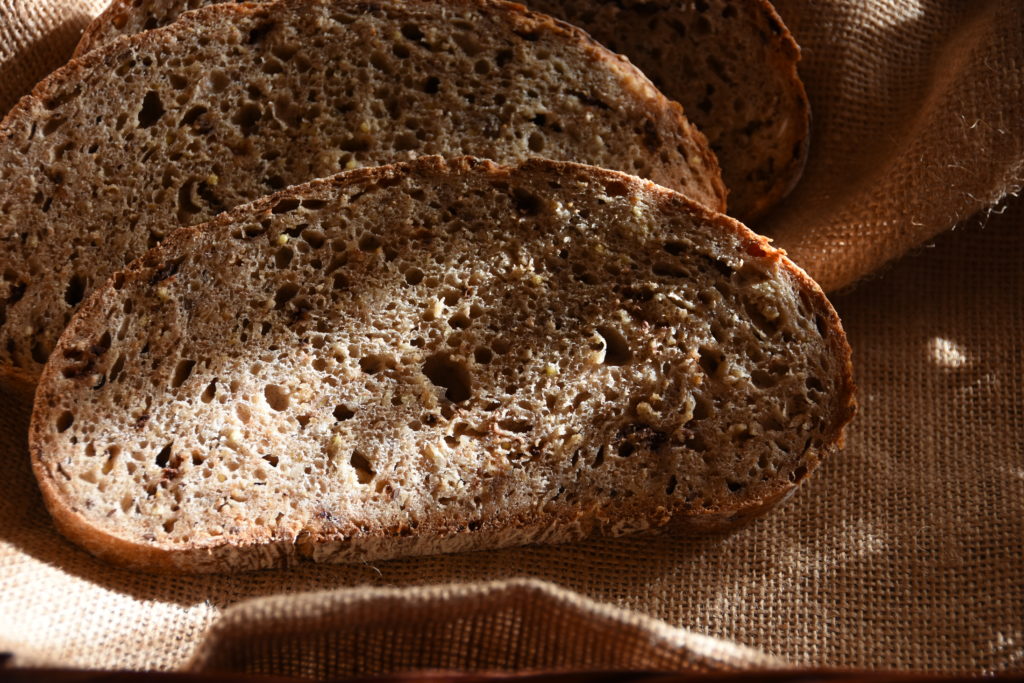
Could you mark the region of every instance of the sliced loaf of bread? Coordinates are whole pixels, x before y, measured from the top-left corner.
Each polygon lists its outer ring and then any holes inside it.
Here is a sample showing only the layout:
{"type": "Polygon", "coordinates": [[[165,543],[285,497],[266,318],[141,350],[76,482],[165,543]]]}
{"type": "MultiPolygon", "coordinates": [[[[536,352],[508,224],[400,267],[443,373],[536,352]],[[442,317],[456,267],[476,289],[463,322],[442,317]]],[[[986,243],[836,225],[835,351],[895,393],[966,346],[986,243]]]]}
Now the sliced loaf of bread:
{"type": "Polygon", "coordinates": [[[79,310],[58,345],[38,387],[30,437],[33,466],[47,504],[62,533],[94,553],[119,563],[156,570],[225,571],[284,565],[298,558],[347,562],[631,533],[673,523],[698,529],[720,529],[759,514],[786,496],[837,446],[853,411],[850,354],[839,320],[819,288],[767,240],[667,189],[622,173],[539,159],[508,168],[477,160],[424,158],[405,164],[353,171],[299,186],[228,212],[203,226],[181,229],[98,290],[79,310]]]}
{"type": "MultiPolygon", "coordinates": [[[[793,37],[768,0],[703,0],[683,2],[679,0],[525,0],[528,6],[582,27],[604,45],[629,57],[668,97],[682,103],[687,115],[705,134],[718,157],[729,193],[729,213],[746,221],[757,217],[784,197],[798,180],[806,159],[809,136],[809,104],[796,67],[801,53],[793,37]]],[[[81,53],[125,34],[132,34],[170,23],[188,9],[234,0],[117,0],[87,28],[77,51],[81,53]]]]}
{"type": "Polygon", "coordinates": [[[644,176],[722,210],[725,193],[714,158],[701,134],[686,121],[679,106],[666,100],[639,71],[574,28],[511,3],[482,0],[381,0],[371,3],[343,0],[291,0],[274,4],[213,6],[199,10],[170,26],[120,40],[84,55],[47,79],[0,124],[0,330],[0,366],[16,366],[38,373],[75,306],[116,269],[160,241],[175,225],[199,223],[224,210],[286,186],[358,166],[405,160],[421,154],[467,154],[509,161],[535,156],[587,162],[644,176]]]}

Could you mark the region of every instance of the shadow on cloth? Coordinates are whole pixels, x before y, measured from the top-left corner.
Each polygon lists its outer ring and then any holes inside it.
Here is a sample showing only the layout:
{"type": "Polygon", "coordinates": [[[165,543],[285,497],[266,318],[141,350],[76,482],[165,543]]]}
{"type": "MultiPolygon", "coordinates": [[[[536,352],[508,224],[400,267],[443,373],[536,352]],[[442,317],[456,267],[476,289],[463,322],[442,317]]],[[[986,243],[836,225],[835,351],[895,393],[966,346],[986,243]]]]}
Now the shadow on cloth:
{"type": "MultiPolygon", "coordinates": [[[[0,52],[0,118],[6,115],[21,97],[29,93],[37,82],[69,60],[82,32],[92,15],[84,3],[66,2],[56,4],[46,13],[38,12],[33,25],[22,27],[5,23],[0,36],[14,44],[4,45],[0,52]],[[15,50],[22,59],[4,59],[6,50],[15,50]],[[21,44],[17,42],[24,37],[20,33],[33,38],[21,44]]],[[[32,7],[26,11],[32,16],[32,7]]],[[[95,0],[92,4],[100,4],[95,0]]]]}

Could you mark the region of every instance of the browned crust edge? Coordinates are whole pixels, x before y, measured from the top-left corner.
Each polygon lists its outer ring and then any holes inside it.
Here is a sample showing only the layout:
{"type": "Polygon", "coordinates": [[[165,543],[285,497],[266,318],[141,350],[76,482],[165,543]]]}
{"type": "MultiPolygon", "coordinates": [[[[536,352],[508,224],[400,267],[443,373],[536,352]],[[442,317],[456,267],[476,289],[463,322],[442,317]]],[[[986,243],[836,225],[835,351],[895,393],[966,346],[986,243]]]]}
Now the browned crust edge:
{"type": "Polygon", "coordinates": [[[739,216],[742,221],[753,221],[761,217],[789,194],[798,183],[806,166],[810,145],[812,116],[810,104],[804,84],[799,75],[798,65],[801,58],[801,50],[795,38],[770,0],[756,0],[749,6],[753,14],[757,14],[772,41],[772,49],[766,51],[774,60],[777,70],[783,73],[790,86],[787,95],[792,98],[791,109],[787,107],[793,114],[793,121],[798,124],[791,132],[788,144],[798,150],[783,169],[776,169],[774,176],[775,180],[753,205],[739,216]]]}
{"type": "MultiPolygon", "coordinates": [[[[302,556],[336,562],[391,559],[398,556],[501,547],[522,541],[503,541],[503,532],[516,531],[530,542],[560,542],[582,538],[603,531],[595,511],[580,510],[540,520],[504,519],[476,532],[444,527],[432,528],[413,538],[388,537],[389,529],[377,529],[362,536],[338,539],[314,530],[289,539],[212,544],[184,549],[147,545],[117,537],[91,524],[60,496],[43,461],[47,403],[57,371],[56,364],[47,363],[39,383],[29,433],[32,466],[48,510],[61,533],[98,556],[113,563],[154,572],[213,572],[286,566],[302,556]],[[317,557],[329,543],[340,546],[323,557],[317,557]],[[466,533],[475,535],[473,544],[466,544],[466,533]]],[[[143,277],[166,259],[185,250],[202,232],[233,223],[237,218],[270,211],[280,201],[416,173],[471,172],[506,175],[513,172],[574,173],[587,179],[617,180],[657,202],[673,204],[738,237],[751,256],[767,258],[780,266],[801,290],[807,292],[827,324],[827,343],[842,365],[839,390],[833,398],[833,416],[822,452],[806,455],[806,474],[842,445],[843,431],[855,412],[851,352],[837,314],[816,282],[765,239],[733,219],[713,212],[678,193],[626,174],[572,163],[535,159],[509,167],[467,156],[447,161],[439,157],[422,157],[411,162],[356,170],[296,186],[231,210],[203,225],[178,229],[161,244],[113,276],[81,305],[55,347],[54,355],[88,332],[103,297],[116,280],[126,283],[143,277]]],[[[721,531],[743,524],[766,512],[793,493],[799,482],[785,479],[771,492],[745,504],[708,513],[686,514],[682,509],[647,511],[654,524],[705,532],[721,531]]]]}

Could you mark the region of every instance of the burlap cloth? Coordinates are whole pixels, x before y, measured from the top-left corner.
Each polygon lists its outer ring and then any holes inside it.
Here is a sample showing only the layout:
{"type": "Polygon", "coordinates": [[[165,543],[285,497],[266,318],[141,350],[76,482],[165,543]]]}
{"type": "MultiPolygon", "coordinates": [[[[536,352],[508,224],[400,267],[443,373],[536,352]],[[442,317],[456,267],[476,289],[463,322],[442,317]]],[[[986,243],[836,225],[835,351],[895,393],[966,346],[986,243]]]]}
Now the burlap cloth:
{"type": "MultiPolygon", "coordinates": [[[[802,67],[815,115],[815,135],[805,178],[789,200],[763,225],[830,289],[846,286],[901,256],[883,273],[834,298],[854,346],[861,409],[843,454],[824,465],[792,501],[754,525],[723,539],[698,540],[653,536],[342,567],[311,567],[230,577],[153,577],[107,567],[59,538],[46,516],[28,467],[24,438],[29,403],[10,383],[0,388],[0,649],[15,653],[16,663],[82,667],[231,669],[280,674],[335,675],[438,669],[645,668],[711,670],[797,665],[907,669],[968,674],[1024,670],[1024,201],[998,199],[1020,188],[1024,155],[1024,5],[1020,0],[865,3],[859,0],[785,1],[778,8],[805,49],[802,67]],[[905,252],[941,232],[931,247],[905,252]]],[[[0,0],[0,110],[70,52],[75,33],[101,0],[0,0]]]]}

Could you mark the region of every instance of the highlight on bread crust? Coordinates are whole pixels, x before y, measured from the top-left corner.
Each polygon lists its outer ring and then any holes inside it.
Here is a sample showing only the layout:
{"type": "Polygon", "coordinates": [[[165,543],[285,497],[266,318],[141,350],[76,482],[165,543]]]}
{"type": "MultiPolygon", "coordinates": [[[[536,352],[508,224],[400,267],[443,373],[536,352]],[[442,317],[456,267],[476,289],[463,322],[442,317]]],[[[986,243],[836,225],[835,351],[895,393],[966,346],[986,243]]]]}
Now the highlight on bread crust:
{"type": "MultiPolygon", "coordinates": [[[[806,161],[810,119],[809,102],[796,70],[801,53],[791,33],[768,0],[702,0],[694,3],[675,0],[528,0],[524,4],[581,27],[607,47],[628,57],[670,98],[682,103],[687,115],[707,137],[718,158],[729,194],[729,213],[747,221],[757,217],[782,199],[798,181],[806,161]]],[[[161,26],[176,20],[181,13],[198,7],[232,0],[117,0],[88,27],[77,50],[81,53],[121,36],[161,26]]]]}
{"type": "Polygon", "coordinates": [[[227,209],[289,185],[354,167],[405,160],[422,154],[473,155],[508,161],[539,156],[586,162],[643,175],[721,210],[725,194],[714,158],[701,134],[631,65],[574,28],[511,3],[482,0],[291,0],[265,5],[220,5],[197,10],[170,26],[120,40],[82,56],[48,78],[0,124],[0,180],[5,188],[0,214],[0,362],[38,373],[65,323],[81,300],[118,268],[160,241],[175,225],[198,224],[227,209]]]}
{"type": "Polygon", "coordinates": [[[853,410],[850,352],[837,316],[818,287],[767,240],[669,190],[625,174],[539,159],[510,168],[468,158],[449,161],[429,157],[405,164],[356,171],[302,185],[226,213],[206,225],[181,229],[94,293],[71,321],[40,381],[29,435],[33,466],[48,507],[62,533],[102,558],[154,570],[223,571],[278,566],[300,558],[345,562],[632,533],[669,524],[714,530],[761,513],[787,495],[837,446],[853,410]]]}

